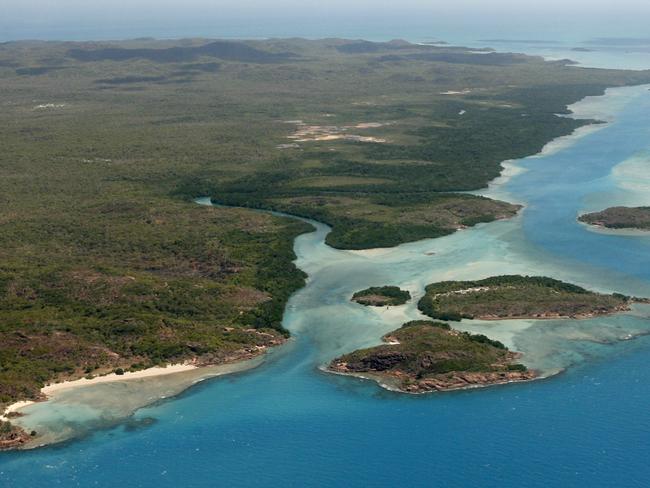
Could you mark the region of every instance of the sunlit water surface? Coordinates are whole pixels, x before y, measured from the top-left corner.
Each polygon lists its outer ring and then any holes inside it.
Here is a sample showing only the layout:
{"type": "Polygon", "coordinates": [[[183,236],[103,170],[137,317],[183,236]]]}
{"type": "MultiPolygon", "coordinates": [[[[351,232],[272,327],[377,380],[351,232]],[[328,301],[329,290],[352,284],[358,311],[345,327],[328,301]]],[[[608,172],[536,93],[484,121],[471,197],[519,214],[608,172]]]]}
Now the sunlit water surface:
{"type": "Polygon", "coordinates": [[[646,234],[596,232],[576,221],[577,214],[617,204],[650,204],[650,93],[646,86],[611,90],[607,96],[587,99],[573,107],[577,115],[613,120],[608,125],[554,142],[543,154],[506,165],[508,178],[500,178],[483,193],[525,203],[526,209],[515,219],[482,225],[445,237],[369,252],[336,251],[323,244],[328,227],[315,223],[316,231],[296,239],[297,265],[309,274],[308,284],[291,299],[284,322],[295,338],[253,370],[202,382],[179,396],[138,409],[142,405],[174,394],[200,379],[197,373],[156,379],[156,383],[130,382],[94,386],[25,408],[24,426],[64,438],[72,434],[86,435],[55,447],[0,455],[0,486],[67,486],[518,486],[647,486],[650,425],[650,337],[650,307],[637,305],[631,313],[588,320],[462,322],[458,328],[487,334],[524,353],[523,362],[548,374],[563,372],[540,381],[471,391],[413,396],[389,392],[368,381],[325,374],[317,368],[343,352],[380,343],[380,337],[407,320],[421,317],[414,306],[426,283],[449,279],[475,279],[503,273],[541,274],[567,280],[597,290],[650,296],[650,239],[646,234]],[[409,289],[415,298],[409,305],[376,311],[349,302],[350,294],[369,285],[393,284],[409,289]]]}

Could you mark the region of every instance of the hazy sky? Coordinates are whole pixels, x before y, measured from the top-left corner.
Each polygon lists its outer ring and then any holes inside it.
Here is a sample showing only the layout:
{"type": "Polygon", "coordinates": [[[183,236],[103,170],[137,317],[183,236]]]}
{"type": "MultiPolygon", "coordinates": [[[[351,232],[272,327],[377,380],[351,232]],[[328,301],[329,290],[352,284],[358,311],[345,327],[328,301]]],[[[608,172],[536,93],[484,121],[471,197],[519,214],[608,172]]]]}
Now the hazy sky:
{"type": "Polygon", "coordinates": [[[0,0],[0,39],[34,38],[49,39],[81,39],[148,36],[164,37],[197,36],[286,36],[295,35],[315,37],[344,35],[358,37],[371,36],[406,37],[413,35],[436,37],[534,37],[580,39],[586,36],[644,36],[650,11],[650,0],[354,0],[0,0]]]}

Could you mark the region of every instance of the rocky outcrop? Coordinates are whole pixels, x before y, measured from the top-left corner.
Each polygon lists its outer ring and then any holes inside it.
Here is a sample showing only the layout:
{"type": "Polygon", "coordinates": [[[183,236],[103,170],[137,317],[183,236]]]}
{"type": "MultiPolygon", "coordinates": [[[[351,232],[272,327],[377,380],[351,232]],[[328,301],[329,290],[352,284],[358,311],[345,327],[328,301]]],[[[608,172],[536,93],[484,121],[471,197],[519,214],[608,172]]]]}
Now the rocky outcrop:
{"type": "Polygon", "coordinates": [[[0,450],[5,450],[16,449],[22,447],[32,439],[32,436],[19,427],[13,425],[7,422],[3,422],[0,426],[0,450]]]}

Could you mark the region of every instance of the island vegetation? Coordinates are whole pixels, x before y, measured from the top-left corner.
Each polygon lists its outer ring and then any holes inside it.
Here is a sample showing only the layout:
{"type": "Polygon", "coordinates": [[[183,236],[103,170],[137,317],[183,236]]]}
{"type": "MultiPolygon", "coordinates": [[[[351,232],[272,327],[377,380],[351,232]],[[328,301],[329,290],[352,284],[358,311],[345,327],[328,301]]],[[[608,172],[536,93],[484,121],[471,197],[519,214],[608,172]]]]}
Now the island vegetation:
{"type": "Polygon", "coordinates": [[[294,266],[293,239],[312,227],[300,221],[257,212],[250,209],[282,210],[323,221],[334,227],[326,242],[340,248],[372,248],[445,235],[467,226],[515,215],[519,206],[458,192],[482,188],[501,171],[501,161],[536,153],[550,140],[594,121],[560,117],[567,105],[611,87],[650,82],[648,71],[588,70],[524,55],[477,52],[443,45],[415,45],[404,42],[374,43],[335,39],[242,41],[140,39],[121,42],[9,42],[0,44],[0,136],[3,142],[0,166],[0,407],[21,399],[41,399],[40,388],[49,382],[176,362],[219,363],[261,354],[266,348],[283,342],[282,313],[289,296],[304,284],[305,275],[294,266]],[[248,208],[200,207],[192,200],[209,195],[215,202],[248,208]]]}
{"type": "Polygon", "coordinates": [[[368,306],[393,306],[405,304],[407,302],[411,299],[411,295],[408,291],[403,290],[396,286],[383,286],[379,287],[371,287],[353,294],[352,300],[360,304],[368,306]]]}
{"type": "Polygon", "coordinates": [[[630,207],[619,206],[608,208],[602,211],[584,214],[579,217],[579,221],[583,222],[590,225],[612,229],[627,229],[650,230],[650,207],[630,207]]]}
{"type": "Polygon", "coordinates": [[[426,293],[419,301],[418,308],[425,314],[435,319],[441,320],[458,321],[462,319],[512,319],[585,318],[628,310],[632,302],[643,300],[619,294],[603,294],[590,291],[578,286],[550,278],[542,277],[511,275],[503,275],[476,281],[447,281],[430,284],[426,288],[426,293]]]}
{"type": "Polygon", "coordinates": [[[536,373],[527,369],[524,365],[516,362],[519,355],[508,350],[502,343],[490,339],[483,335],[477,335],[452,329],[445,322],[413,321],[406,324],[382,338],[387,344],[360,350],[341,356],[330,363],[329,370],[333,372],[371,378],[388,387],[411,393],[452,390],[535,379],[536,373]]]}
{"type": "MultiPolygon", "coordinates": [[[[437,321],[418,320],[406,323],[399,329],[383,337],[384,345],[355,351],[333,360],[327,368],[333,372],[366,377],[401,391],[416,393],[482,386],[534,379],[537,374],[516,361],[520,355],[509,350],[501,343],[481,334],[472,334],[452,329],[446,321],[459,321],[463,319],[476,319],[489,320],[522,318],[537,319],[560,318],[584,318],[628,310],[632,302],[648,300],[619,294],[602,294],[590,291],[578,286],[546,277],[506,275],[474,281],[446,281],[427,285],[425,294],[418,303],[418,309],[437,321]]],[[[381,288],[377,287],[359,292],[361,298],[368,296],[370,305],[382,297],[381,288]]]]}

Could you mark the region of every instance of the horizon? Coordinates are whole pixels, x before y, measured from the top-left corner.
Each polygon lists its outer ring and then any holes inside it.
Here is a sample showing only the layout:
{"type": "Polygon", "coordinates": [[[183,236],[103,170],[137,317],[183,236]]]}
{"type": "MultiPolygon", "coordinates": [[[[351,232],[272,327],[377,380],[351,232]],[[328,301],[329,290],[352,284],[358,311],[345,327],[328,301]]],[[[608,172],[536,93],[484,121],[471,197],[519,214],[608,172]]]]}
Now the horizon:
{"type": "Polygon", "coordinates": [[[132,2],[110,2],[103,0],[90,4],[76,0],[30,0],[20,3],[12,1],[5,6],[0,25],[0,41],[35,40],[80,41],[130,39],[144,37],[171,39],[194,37],[243,39],[300,37],[311,38],[343,37],[382,40],[397,38],[424,40],[430,38],[452,42],[501,38],[506,31],[510,40],[530,39],[550,41],[579,42],[597,38],[646,37],[645,16],[650,13],[650,5],[635,1],[625,0],[613,6],[607,1],[591,2],[575,0],[566,5],[557,0],[532,5],[503,0],[487,4],[474,0],[449,1],[430,3],[423,0],[405,0],[398,7],[388,2],[352,1],[333,0],[324,5],[311,1],[284,0],[269,6],[267,2],[256,0],[210,2],[206,0],[190,0],[181,6],[172,1],[137,0],[132,2]],[[580,26],[576,25],[576,16],[580,16],[580,26]]]}

